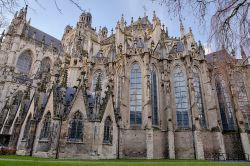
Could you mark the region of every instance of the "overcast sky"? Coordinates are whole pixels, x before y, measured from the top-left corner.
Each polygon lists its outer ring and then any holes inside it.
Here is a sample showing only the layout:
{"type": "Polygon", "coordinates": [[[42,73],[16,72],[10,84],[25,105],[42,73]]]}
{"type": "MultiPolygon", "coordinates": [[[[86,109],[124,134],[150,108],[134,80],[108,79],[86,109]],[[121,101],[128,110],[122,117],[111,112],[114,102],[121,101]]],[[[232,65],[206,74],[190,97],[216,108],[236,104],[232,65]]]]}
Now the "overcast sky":
{"type": "MultiPolygon", "coordinates": [[[[154,3],[150,0],[84,0],[79,0],[83,9],[92,13],[92,26],[99,28],[99,26],[106,26],[110,32],[112,28],[116,29],[115,28],[117,22],[121,17],[122,14],[124,14],[125,19],[129,25],[132,16],[136,21],[139,16],[143,17],[145,13],[149,16],[150,20],[152,19],[153,11],[156,11],[156,15],[160,18],[162,24],[165,24],[168,28],[170,36],[179,36],[179,21],[178,17],[170,16],[169,15],[164,6],[162,6],[155,2],[154,3]]],[[[67,0],[57,0],[57,4],[62,11],[61,13],[57,10],[56,6],[52,0],[40,0],[41,5],[37,4],[35,1],[31,0],[30,1],[28,13],[28,18],[31,18],[31,25],[59,39],[61,39],[64,31],[64,27],[67,25],[75,26],[79,18],[81,11],[77,7],[73,5],[67,0]]],[[[194,36],[197,41],[200,40],[205,45],[207,42],[207,40],[209,29],[205,29],[199,25],[197,20],[193,18],[193,16],[187,14],[185,19],[183,19],[184,26],[187,32],[190,26],[193,31],[194,36]]],[[[21,3],[20,7],[24,6],[21,3]]]]}

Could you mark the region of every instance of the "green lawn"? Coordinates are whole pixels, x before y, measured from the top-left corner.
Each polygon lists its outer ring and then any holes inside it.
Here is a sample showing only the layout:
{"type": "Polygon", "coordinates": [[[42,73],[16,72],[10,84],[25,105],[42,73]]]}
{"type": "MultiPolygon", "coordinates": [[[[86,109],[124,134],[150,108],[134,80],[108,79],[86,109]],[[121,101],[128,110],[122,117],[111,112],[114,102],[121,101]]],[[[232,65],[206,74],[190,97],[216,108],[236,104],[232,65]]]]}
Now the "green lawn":
{"type": "Polygon", "coordinates": [[[243,166],[250,165],[250,162],[220,162],[206,161],[184,160],[67,160],[59,159],[61,160],[50,159],[38,158],[23,156],[0,156],[0,166],[128,166],[144,166],[144,165],[148,166],[152,165],[159,166],[166,166],[164,165],[171,166],[201,166],[199,165],[206,166],[243,166]]]}

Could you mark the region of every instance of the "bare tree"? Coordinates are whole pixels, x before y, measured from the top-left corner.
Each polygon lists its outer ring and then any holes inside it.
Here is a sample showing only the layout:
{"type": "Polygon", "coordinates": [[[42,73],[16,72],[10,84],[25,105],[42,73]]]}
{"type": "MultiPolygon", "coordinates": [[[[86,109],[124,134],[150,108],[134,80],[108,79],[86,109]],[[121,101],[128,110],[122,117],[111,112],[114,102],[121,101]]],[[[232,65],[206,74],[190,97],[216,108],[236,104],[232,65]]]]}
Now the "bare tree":
{"type": "MultiPolygon", "coordinates": [[[[6,27],[8,21],[7,16],[11,14],[12,15],[13,15],[16,9],[22,3],[23,4],[29,5],[31,0],[0,0],[0,29],[6,27]]],[[[80,1],[78,0],[68,0],[70,3],[76,7],[81,11],[83,11],[82,6],[81,8],[80,1]]],[[[58,11],[58,12],[62,13],[62,11],[58,2],[58,0],[52,0],[51,3],[54,3],[55,7],[58,11]]],[[[35,0],[36,4],[42,8],[44,8],[43,5],[44,2],[41,0],[35,0]]],[[[32,8],[32,7],[33,6],[29,7],[32,8]]]]}
{"type": "Polygon", "coordinates": [[[202,24],[206,24],[208,20],[210,21],[209,26],[210,30],[209,37],[209,43],[213,43],[219,47],[223,45],[226,48],[230,51],[234,50],[236,48],[240,48],[239,45],[245,46],[243,48],[249,49],[248,47],[250,43],[250,21],[249,12],[250,0],[152,0],[153,2],[157,2],[165,6],[169,14],[173,14],[174,16],[178,16],[182,18],[186,17],[184,13],[191,10],[196,19],[202,24]]]}

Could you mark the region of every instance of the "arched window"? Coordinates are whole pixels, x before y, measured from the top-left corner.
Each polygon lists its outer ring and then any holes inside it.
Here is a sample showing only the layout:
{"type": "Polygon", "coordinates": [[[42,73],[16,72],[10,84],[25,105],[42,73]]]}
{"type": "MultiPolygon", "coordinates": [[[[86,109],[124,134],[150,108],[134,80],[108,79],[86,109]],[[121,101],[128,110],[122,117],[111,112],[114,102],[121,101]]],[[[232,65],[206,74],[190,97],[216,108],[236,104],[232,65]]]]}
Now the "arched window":
{"type": "Polygon", "coordinates": [[[155,66],[152,65],[151,68],[150,74],[151,90],[151,102],[152,118],[152,123],[153,125],[157,125],[159,124],[158,119],[158,98],[157,83],[157,79],[155,66]]]}
{"type": "Polygon", "coordinates": [[[206,122],[204,110],[203,100],[201,86],[200,80],[199,73],[195,67],[193,70],[193,82],[195,95],[195,99],[197,106],[199,115],[199,119],[200,125],[203,129],[204,128],[206,127],[206,122]]]}
{"type": "Polygon", "coordinates": [[[45,116],[44,118],[43,127],[41,131],[40,138],[41,139],[48,139],[49,138],[50,130],[51,118],[51,114],[49,111],[45,116]]]}
{"type": "Polygon", "coordinates": [[[243,79],[242,79],[243,77],[241,73],[236,73],[235,84],[236,90],[237,88],[238,98],[238,102],[241,113],[242,112],[245,122],[245,126],[247,130],[250,130],[250,114],[249,105],[250,105],[247,94],[245,87],[245,85],[243,79]]]}
{"type": "Polygon", "coordinates": [[[180,128],[188,128],[189,126],[189,118],[188,114],[189,106],[189,98],[187,86],[187,80],[185,75],[181,69],[180,68],[176,68],[174,74],[174,89],[175,95],[176,109],[177,127],[180,128]]]}
{"type": "Polygon", "coordinates": [[[104,134],[103,143],[108,144],[112,144],[112,137],[113,125],[112,121],[110,117],[107,117],[104,124],[104,134]]]}
{"type": "Polygon", "coordinates": [[[32,58],[31,53],[30,51],[26,51],[22,53],[18,58],[17,62],[16,67],[19,72],[25,73],[29,73],[32,63],[32,58]]]}
{"type": "Polygon", "coordinates": [[[23,137],[22,140],[27,140],[29,135],[30,128],[31,124],[31,113],[28,117],[27,122],[26,120],[25,128],[23,133],[23,137]]]}
{"type": "Polygon", "coordinates": [[[99,70],[95,72],[93,76],[91,90],[93,93],[95,91],[98,77],[100,77],[100,81],[102,85],[103,77],[103,73],[99,70]]]}
{"type": "Polygon", "coordinates": [[[136,63],[132,65],[132,67],[130,75],[130,124],[133,125],[138,125],[142,123],[142,116],[141,118],[142,112],[142,83],[141,70],[139,64],[136,63]]]}
{"type": "Polygon", "coordinates": [[[45,58],[41,61],[41,65],[40,70],[42,72],[50,72],[51,68],[51,62],[50,58],[47,57],[45,58]]]}
{"type": "Polygon", "coordinates": [[[72,141],[82,141],[83,137],[82,139],[83,135],[83,121],[82,123],[83,119],[81,114],[78,110],[73,116],[73,117],[70,123],[69,134],[69,140],[72,141]]]}
{"type": "Polygon", "coordinates": [[[235,130],[236,128],[234,117],[232,104],[231,99],[227,90],[226,87],[225,81],[221,78],[217,76],[215,79],[217,93],[220,110],[221,117],[223,129],[226,130],[235,130]]]}

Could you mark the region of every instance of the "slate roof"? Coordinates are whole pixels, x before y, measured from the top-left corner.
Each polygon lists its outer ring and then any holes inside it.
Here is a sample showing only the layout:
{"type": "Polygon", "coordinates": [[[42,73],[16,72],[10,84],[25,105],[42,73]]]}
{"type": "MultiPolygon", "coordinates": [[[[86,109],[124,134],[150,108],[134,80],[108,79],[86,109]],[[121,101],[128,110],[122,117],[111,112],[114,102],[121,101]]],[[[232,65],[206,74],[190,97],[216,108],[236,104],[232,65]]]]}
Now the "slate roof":
{"type": "MultiPolygon", "coordinates": [[[[33,38],[34,32],[35,34],[35,40],[38,42],[42,43],[44,38],[44,41],[46,46],[50,46],[52,41],[53,43],[53,47],[57,49],[59,52],[63,50],[62,48],[61,41],[54,37],[34,27],[30,25],[26,25],[26,29],[28,29],[28,38],[33,38]]],[[[25,31],[24,32],[25,34],[25,31]]]]}

